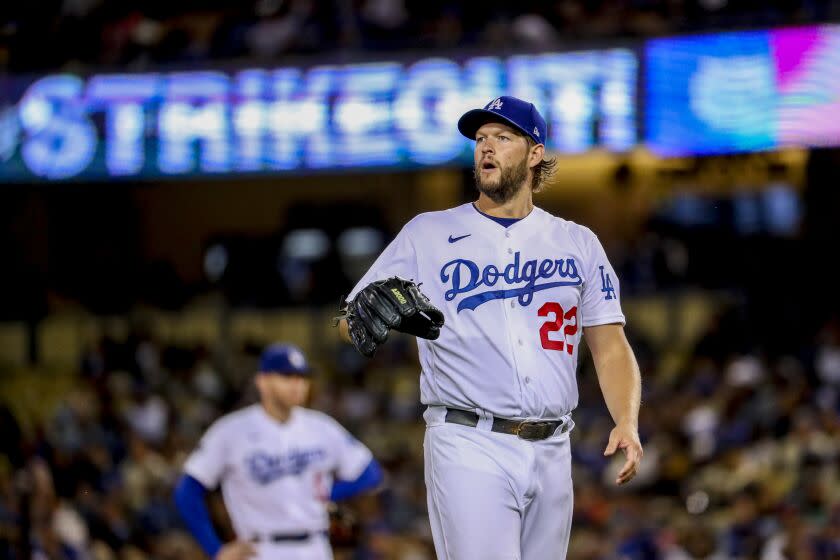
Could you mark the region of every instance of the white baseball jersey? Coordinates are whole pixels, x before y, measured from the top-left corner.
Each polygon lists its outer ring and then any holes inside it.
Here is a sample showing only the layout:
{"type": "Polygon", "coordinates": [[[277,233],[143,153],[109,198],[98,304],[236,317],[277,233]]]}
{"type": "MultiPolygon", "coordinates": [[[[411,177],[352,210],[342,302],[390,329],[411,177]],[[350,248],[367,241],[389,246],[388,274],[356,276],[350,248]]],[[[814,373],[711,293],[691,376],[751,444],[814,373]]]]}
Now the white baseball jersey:
{"type": "Polygon", "coordinates": [[[248,540],[255,536],[324,531],[329,523],[326,506],[335,476],[346,481],[358,478],[373,458],[371,452],[333,419],[321,412],[299,407],[293,409],[287,422],[281,423],[271,417],[258,403],[222,417],[211,426],[185,464],[184,471],[208,488],[215,488],[220,484],[226,508],[238,538],[248,540]]]}
{"type": "Polygon", "coordinates": [[[421,403],[482,411],[503,418],[558,419],[570,413],[578,403],[576,368],[582,327],[625,322],[619,300],[619,282],[596,235],[590,229],[552,215],[535,206],[529,215],[506,228],[482,214],[471,203],[447,210],[422,214],[409,221],[350,293],[350,299],[371,282],[396,275],[422,283],[421,289],[444,314],[446,322],[437,341],[418,339],[421,368],[421,403]]]}

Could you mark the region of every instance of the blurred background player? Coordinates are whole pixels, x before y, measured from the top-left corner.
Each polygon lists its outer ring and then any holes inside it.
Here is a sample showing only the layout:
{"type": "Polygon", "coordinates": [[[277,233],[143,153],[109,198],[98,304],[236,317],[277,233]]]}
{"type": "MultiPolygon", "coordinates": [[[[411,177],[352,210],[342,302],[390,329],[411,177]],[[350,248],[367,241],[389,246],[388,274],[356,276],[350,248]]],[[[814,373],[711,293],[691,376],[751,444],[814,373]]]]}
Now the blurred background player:
{"type": "Polygon", "coordinates": [[[273,344],[263,352],[255,379],[260,402],[221,418],[212,425],[184,465],[184,473],[175,490],[175,500],[187,526],[209,556],[215,560],[264,559],[332,559],[329,542],[327,503],[375,488],[383,479],[381,469],[369,450],[329,416],[301,406],[306,402],[310,386],[310,368],[301,350],[290,344],[273,344]],[[237,540],[223,545],[213,528],[204,500],[207,491],[220,485],[237,540]]]}

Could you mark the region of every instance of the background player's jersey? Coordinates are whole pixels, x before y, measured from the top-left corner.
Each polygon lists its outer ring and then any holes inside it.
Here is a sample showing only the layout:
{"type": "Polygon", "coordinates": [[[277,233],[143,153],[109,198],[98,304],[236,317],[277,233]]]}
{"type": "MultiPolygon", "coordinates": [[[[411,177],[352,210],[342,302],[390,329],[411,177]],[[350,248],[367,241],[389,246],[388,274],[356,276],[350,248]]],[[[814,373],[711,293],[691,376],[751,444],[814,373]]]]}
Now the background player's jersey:
{"type": "Polygon", "coordinates": [[[577,406],[576,364],[583,327],[624,322],[619,299],[619,282],[596,235],[589,229],[554,216],[536,207],[528,216],[506,228],[478,212],[470,203],[449,210],[422,214],[410,221],[380,256],[350,294],[350,300],[370,282],[396,275],[422,283],[421,290],[444,312],[446,322],[437,341],[418,339],[421,367],[421,401],[427,405],[441,405],[472,410],[481,409],[499,417],[557,419],[567,414],[577,406]]]}
{"type": "Polygon", "coordinates": [[[294,408],[288,421],[282,424],[271,417],[257,404],[227,415],[214,423],[185,463],[184,471],[208,488],[221,487],[226,508],[237,536],[246,540],[255,535],[325,530],[329,526],[325,503],[329,497],[334,477],[347,480],[356,480],[373,458],[371,452],[333,419],[323,413],[303,408],[294,408]]]}

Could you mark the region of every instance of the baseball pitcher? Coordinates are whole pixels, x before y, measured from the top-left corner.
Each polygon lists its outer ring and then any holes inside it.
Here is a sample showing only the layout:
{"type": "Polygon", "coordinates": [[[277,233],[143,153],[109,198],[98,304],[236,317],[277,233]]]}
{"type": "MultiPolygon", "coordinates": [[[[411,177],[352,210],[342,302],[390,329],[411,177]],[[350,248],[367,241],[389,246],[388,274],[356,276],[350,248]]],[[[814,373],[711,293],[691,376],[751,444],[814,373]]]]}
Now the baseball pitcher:
{"type": "Polygon", "coordinates": [[[622,449],[626,460],[615,482],[622,485],[634,477],[642,455],[637,426],[640,401],[640,372],[624,333],[619,282],[596,235],[588,228],[552,215],[533,205],[532,193],[540,189],[556,162],[543,159],[547,124],[533,104],[506,95],[462,116],[457,126],[462,134],[475,141],[474,167],[477,201],[447,210],[422,214],[409,221],[350,293],[340,321],[343,336],[369,357],[394,329],[417,336],[421,366],[420,386],[427,427],[424,444],[428,506],[436,551],[440,560],[549,560],[566,558],[573,508],[569,432],[574,425],[571,415],[578,402],[576,370],[581,338],[585,338],[593,356],[601,388],[615,425],[606,444],[605,456],[622,449]]]}

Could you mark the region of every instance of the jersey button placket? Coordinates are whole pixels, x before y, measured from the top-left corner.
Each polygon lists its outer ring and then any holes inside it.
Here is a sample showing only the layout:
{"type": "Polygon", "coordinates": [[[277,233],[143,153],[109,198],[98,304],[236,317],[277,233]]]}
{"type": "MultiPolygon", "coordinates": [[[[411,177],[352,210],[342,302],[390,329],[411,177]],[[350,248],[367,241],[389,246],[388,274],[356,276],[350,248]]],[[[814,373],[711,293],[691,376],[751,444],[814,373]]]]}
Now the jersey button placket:
{"type": "MultiPolygon", "coordinates": [[[[516,306],[516,298],[511,298],[510,302],[510,306],[513,310],[516,306]]],[[[507,247],[507,251],[508,255],[513,255],[514,251],[512,247],[507,247]]],[[[510,232],[506,230],[505,234],[506,238],[510,238],[510,232]]]]}
{"type": "MultiPolygon", "coordinates": [[[[510,298],[510,307],[503,302],[501,307],[506,325],[511,354],[510,358],[514,369],[514,374],[519,382],[520,394],[519,403],[520,411],[524,400],[522,392],[524,385],[520,371],[518,354],[520,353],[522,346],[522,340],[519,334],[520,326],[517,321],[517,317],[512,310],[516,307],[515,303],[516,297],[510,298]]],[[[505,263],[512,262],[511,256],[514,252],[512,248],[508,246],[509,242],[497,244],[499,259],[499,263],[505,263]]],[[[505,238],[509,239],[511,235],[507,229],[504,233],[505,238]]],[[[504,271],[504,264],[500,269],[504,271]]]]}
{"type": "MultiPolygon", "coordinates": [[[[516,309],[515,313],[511,311],[512,319],[512,326],[516,329],[517,347],[517,375],[520,380],[522,391],[522,400],[520,404],[523,415],[528,415],[538,410],[540,398],[538,394],[539,384],[534,376],[536,373],[533,369],[535,362],[534,350],[531,338],[533,325],[530,324],[531,314],[537,314],[532,305],[524,306],[521,302],[517,306],[518,298],[511,298],[511,310],[516,309]],[[528,344],[526,349],[526,340],[528,344]]],[[[508,242],[517,249],[508,248],[508,253],[513,254],[523,246],[528,247],[525,243],[514,243],[511,232],[507,231],[508,242]]],[[[527,260],[531,255],[522,253],[521,260],[527,260]]]]}
{"type": "MultiPolygon", "coordinates": [[[[524,320],[523,309],[517,309],[517,297],[512,297],[509,304],[509,308],[505,310],[508,321],[508,328],[510,329],[514,363],[521,390],[519,406],[522,412],[527,408],[527,403],[532,399],[528,395],[532,390],[530,386],[530,377],[525,377],[521,363],[523,357],[525,341],[523,331],[527,326],[520,323],[524,320]]],[[[507,242],[500,246],[500,252],[503,256],[504,262],[513,262],[512,256],[516,252],[511,245],[515,245],[509,228],[504,234],[507,242]]]]}

